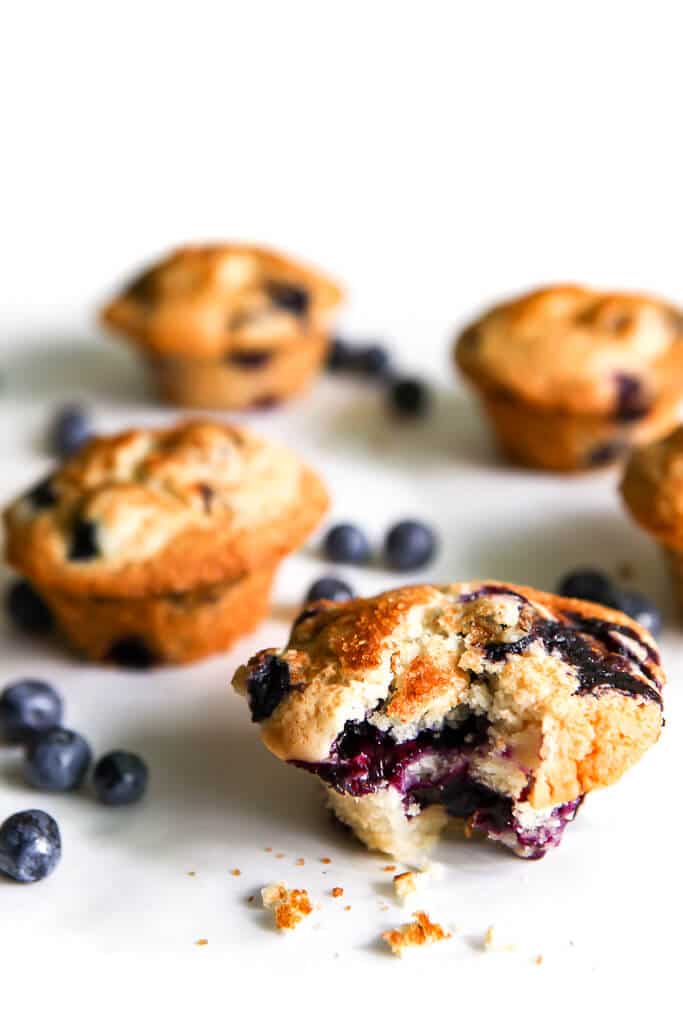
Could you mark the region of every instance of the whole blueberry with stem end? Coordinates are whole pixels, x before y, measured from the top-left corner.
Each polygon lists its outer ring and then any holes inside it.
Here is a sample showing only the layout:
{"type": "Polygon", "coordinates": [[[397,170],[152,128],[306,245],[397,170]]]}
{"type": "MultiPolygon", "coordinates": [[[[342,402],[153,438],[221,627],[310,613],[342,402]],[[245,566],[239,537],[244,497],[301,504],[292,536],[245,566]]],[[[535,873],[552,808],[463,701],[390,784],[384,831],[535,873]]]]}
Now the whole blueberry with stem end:
{"type": "Polygon", "coordinates": [[[354,594],[350,586],[342,580],[334,577],[322,577],[312,584],[307,593],[305,600],[306,604],[322,600],[337,601],[345,601],[353,598],[354,594]]]}
{"type": "Polygon", "coordinates": [[[32,809],[16,813],[6,819],[0,827],[0,872],[21,883],[31,883],[39,881],[51,874],[60,860],[62,847],[60,831],[56,821],[44,811],[32,809]]]}
{"type": "Polygon", "coordinates": [[[92,760],[92,754],[89,744],[81,735],[71,730],[57,727],[37,736],[27,749],[25,764],[25,775],[29,783],[38,789],[55,792],[71,791],[79,787],[87,772],[92,760]]]}
{"type": "Polygon", "coordinates": [[[53,619],[51,611],[37,592],[27,580],[15,580],[8,586],[5,599],[7,614],[15,626],[23,632],[34,634],[45,633],[52,629],[53,619]]]}
{"type": "Polygon", "coordinates": [[[330,528],[323,541],[323,549],[326,557],[333,562],[352,564],[363,564],[370,560],[370,546],[366,536],[355,524],[343,523],[330,528]]]}
{"type": "Polygon", "coordinates": [[[579,568],[565,575],[558,583],[558,593],[562,596],[596,603],[611,607],[618,607],[618,590],[606,574],[598,570],[587,568],[579,568]]]}
{"type": "Polygon", "coordinates": [[[93,784],[98,799],[104,804],[111,806],[122,806],[131,804],[140,800],[146,791],[148,779],[148,768],[144,761],[136,754],[119,750],[104,755],[96,764],[93,775],[93,784]]]}
{"type": "Polygon", "coordinates": [[[0,695],[0,732],[8,742],[25,742],[38,734],[61,724],[64,710],[62,698],[52,686],[40,680],[24,679],[7,686],[0,695]]]}
{"type": "Polygon", "coordinates": [[[421,568],[431,561],[435,553],[437,544],[434,530],[426,524],[415,520],[407,520],[398,523],[389,530],[385,539],[384,552],[387,564],[393,569],[404,571],[421,568]]]}

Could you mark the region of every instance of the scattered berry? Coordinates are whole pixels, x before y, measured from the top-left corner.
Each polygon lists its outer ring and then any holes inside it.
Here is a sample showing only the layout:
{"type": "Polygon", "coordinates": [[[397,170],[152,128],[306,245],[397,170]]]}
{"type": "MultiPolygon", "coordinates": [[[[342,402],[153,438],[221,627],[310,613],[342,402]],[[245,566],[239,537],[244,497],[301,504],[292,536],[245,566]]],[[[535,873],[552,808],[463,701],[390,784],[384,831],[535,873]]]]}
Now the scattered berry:
{"type": "Polygon", "coordinates": [[[387,376],[391,366],[389,354],[385,348],[380,345],[374,344],[357,348],[351,355],[351,368],[366,376],[379,379],[387,376]]]}
{"type": "Polygon", "coordinates": [[[21,630],[28,633],[45,633],[51,629],[53,621],[51,612],[40,596],[26,580],[15,580],[9,587],[6,593],[6,610],[14,625],[21,630]]]}
{"type": "Polygon", "coordinates": [[[37,680],[26,679],[7,686],[0,695],[0,731],[6,740],[13,742],[23,742],[37,733],[43,732],[61,724],[63,713],[63,700],[50,684],[37,680]]]}
{"type": "Polygon", "coordinates": [[[88,415],[82,407],[75,405],[68,405],[57,411],[50,429],[50,446],[55,455],[61,458],[66,458],[76,453],[92,435],[92,429],[88,415]]]}
{"type": "Polygon", "coordinates": [[[436,538],[433,530],[425,524],[418,521],[407,520],[396,524],[388,533],[385,540],[385,557],[388,564],[394,570],[408,570],[420,568],[427,564],[433,557],[436,549],[436,538]]]}
{"type": "Polygon", "coordinates": [[[40,880],[51,874],[61,858],[61,838],[57,823],[51,816],[40,810],[28,810],[11,815],[0,827],[0,872],[22,883],[32,883],[40,880]]]}
{"type": "Polygon", "coordinates": [[[402,377],[396,379],[391,385],[388,393],[389,403],[392,410],[396,415],[407,418],[412,417],[420,417],[426,413],[430,405],[431,397],[428,389],[424,382],[416,378],[408,377],[402,377]]]}
{"type": "Polygon", "coordinates": [[[120,806],[134,803],[141,799],[146,790],[148,779],[148,770],[146,764],[138,755],[123,751],[113,751],[102,757],[94,767],[93,782],[98,799],[103,803],[110,806],[120,806]]]}
{"type": "Polygon", "coordinates": [[[90,765],[92,758],[90,747],[86,740],[76,732],[58,727],[37,736],[26,752],[25,774],[29,783],[38,789],[59,792],[76,789],[82,782],[90,765]]]}
{"type": "Polygon", "coordinates": [[[562,596],[601,604],[611,607],[617,607],[618,597],[617,589],[607,575],[599,571],[590,569],[579,569],[571,572],[563,577],[558,584],[558,593],[562,596]]]}
{"type": "Polygon", "coordinates": [[[309,603],[322,600],[337,601],[345,601],[351,599],[354,595],[352,589],[342,580],[332,577],[323,577],[313,583],[308,592],[305,599],[305,603],[309,603]]]}
{"type": "Polygon", "coordinates": [[[330,529],[323,542],[324,552],[328,559],[335,562],[353,564],[364,564],[370,559],[370,545],[364,533],[357,526],[350,524],[340,524],[330,529]]]}
{"type": "Polygon", "coordinates": [[[653,636],[657,636],[661,631],[662,625],[662,617],[658,608],[649,598],[635,591],[621,591],[619,594],[617,608],[629,616],[650,632],[653,636]]]}
{"type": "Polygon", "coordinates": [[[354,351],[353,347],[343,339],[337,337],[332,340],[328,353],[327,360],[327,369],[331,372],[342,372],[350,369],[353,365],[354,351]]]}

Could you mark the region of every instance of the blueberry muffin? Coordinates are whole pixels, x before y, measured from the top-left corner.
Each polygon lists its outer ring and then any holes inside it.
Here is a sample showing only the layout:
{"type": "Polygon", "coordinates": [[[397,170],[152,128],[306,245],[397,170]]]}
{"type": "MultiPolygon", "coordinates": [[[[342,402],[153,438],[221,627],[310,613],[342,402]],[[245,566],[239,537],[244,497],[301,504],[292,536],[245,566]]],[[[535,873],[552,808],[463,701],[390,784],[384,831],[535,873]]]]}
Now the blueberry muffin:
{"type": "Polygon", "coordinates": [[[634,450],[626,465],[621,485],[621,491],[626,507],[634,519],[658,544],[669,566],[677,600],[683,613],[683,427],[679,427],[666,437],[634,450]]]}
{"type": "Polygon", "coordinates": [[[455,348],[456,363],[477,390],[503,450],[516,461],[538,468],[565,471],[601,466],[617,459],[631,446],[665,434],[676,423],[676,406],[683,392],[683,317],[680,311],[662,301],[637,294],[597,292],[580,286],[555,286],[539,290],[492,308],[459,335],[455,348]]]}
{"type": "Polygon", "coordinates": [[[157,662],[189,662],[225,648],[256,625],[267,611],[271,582],[279,561],[304,541],[326,510],[327,496],[317,476],[284,447],[264,441],[244,429],[200,420],[158,430],[139,429],[91,441],[48,478],[17,499],[5,511],[7,561],[28,579],[53,612],[57,625],[73,647],[89,658],[140,667],[157,662]]]}
{"type": "Polygon", "coordinates": [[[274,755],[321,778],[332,810],[366,845],[413,864],[452,819],[464,821],[467,834],[479,833],[504,844],[522,858],[539,858],[556,845],[589,791],[616,782],[658,738],[661,730],[663,673],[654,639],[627,616],[611,609],[493,580],[449,585],[404,587],[373,598],[307,606],[294,625],[288,645],[282,651],[264,650],[237,671],[232,685],[245,697],[265,744],[274,755]]]}
{"type": "Polygon", "coordinates": [[[320,368],[327,351],[332,316],[341,299],[341,289],[327,277],[295,261],[261,247],[231,244],[182,247],[141,274],[101,311],[102,322],[132,341],[145,356],[163,396],[172,403],[195,408],[242,408],[272,405],[305,389],[320,368]]]}

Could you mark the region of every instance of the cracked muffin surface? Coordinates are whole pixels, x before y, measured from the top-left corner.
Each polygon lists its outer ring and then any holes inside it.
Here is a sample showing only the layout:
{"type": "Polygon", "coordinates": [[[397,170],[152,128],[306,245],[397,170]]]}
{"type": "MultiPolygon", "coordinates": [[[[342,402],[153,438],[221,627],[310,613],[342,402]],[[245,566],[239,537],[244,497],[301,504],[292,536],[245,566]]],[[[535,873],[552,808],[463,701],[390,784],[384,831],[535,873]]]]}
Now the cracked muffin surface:
{"type": "Polygon", "coordinates": [[[456,343],[456,360],[462,371],[482,387],[509,394],[530,405],[577,414],[607,416],[627,422],[643,417],[658,399],[683,389],[683,316],[677,307],[653,297],[627,292],[603,292],[575,285],[558,285],[539,289],[493,307],[461,332],[456,343]]]}
{"type": "Polygon", "coordinates": [[[332,810],[370,846],[408,860],[434,840],[450,817],[464,820],[469,828],[502,841],[521,856],[538,857],[557,842],[588,791],[614,783],[656,741],[662,726],[662,671],[655,642],[647,632],[620,612],[497,581],[476,581],[452,585],[405,587],[373,598],[308,606],[300,616],[283,651],[262,651],[237,671],[233,684],[247,699],[266,746],[280,758],[317,774],[325,785],[332,810]]]}
{"type": "Polygon", "coordinates": [[[273,564],[304,541],[327,507],[327,495],[319,478],[285,447],[264,440],[242,428],[202,419],[165,429],[137,429],[91,441],[50,476],[13,502],[5,511],[7,560],[42,590],[53,588],[68,594],[128,599],[153,594],[170,594],[234,580],[273,564]]]}
{"type": "Polygon", "coordinates": [[[338,285],[325,274],[262,246],[234,244],[186,245],[145,270],[101,311],[102,321],[150,352],[163,356],[181,356],[184,360],[230,359],[236,368],[258,368],[258,360],[298,342],[307,334],[314,336],[326,332],[342,294],[338,285]]]}

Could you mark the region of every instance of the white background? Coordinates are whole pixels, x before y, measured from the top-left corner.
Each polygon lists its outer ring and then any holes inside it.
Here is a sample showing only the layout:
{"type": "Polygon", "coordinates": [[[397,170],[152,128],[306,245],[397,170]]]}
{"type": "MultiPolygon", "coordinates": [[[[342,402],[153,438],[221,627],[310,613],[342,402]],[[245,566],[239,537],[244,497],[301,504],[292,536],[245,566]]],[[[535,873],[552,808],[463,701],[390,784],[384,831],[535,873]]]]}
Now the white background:
{"type": "MultiPolygon", "coordinates": [[[[0,816],[35,802],[57,815],[66,841],[63,863],[50,881],[30,889],[0,884],[0,951],[4,971],[28,972],[34,986],[51,972],[68,981],[71,1021],[105,1016],[132,976],[148,978],[134,1000],[133,1020],[152,996],[156,1015],[193,1019],[204,1004],[222,1019],[269,997],[304,1020],[367,1014],[374,995],[386,1017],[412,997],[428,1012],[560,1016],[569,1005],[584,1017],[606,998],[613,1008],[654,991],[675,999],[680,911],[677,673],[683,655],[663,573],[650,545],[620,512],[613,473],[567,480],[513,470],[499,463],[473,405],[456,391],[447,350],[453,329],[489,299],[543,282],[566,279],[654,290],[682,303],[680,28],[677,3],[564,3],[307,2],[15,3],[3,14],[0,41],[0,271],[5,378],[0,436],[0,498],[8,499],[49,464],[40,437],[50,410],[65,396],[88,400],[99,429],[172,418],[147,393],[132,356],[99,337],[92,315],[99,302],[138,264],[180,241],[223,237],[262,240],[318,262],[348,284],[348,331],[387,339],[406,368],[429,374],[438,390],[436,412],[425,424],[398,429],[385,417],[378,393],[360,385],[324,381],[310,400],[252,419],[264,433],[287,438],[316,464],[334,492],[334,515],[363,522],[375,537],[404,513],[429,517],[444,539],[433,578],[454,579],[491,574],[551,588],[560,571],[587,560],[611,570],[626,560],[637,567],[637,584],[663,603],[668,617],[664,646],[671,682],[664,740],[619,787],[590,799],[561,849],[537,865],[518,862],[493,849],[444,842],[438,852],[448,875],[425,899],[435,918],[460,928],[445,948],[403,965],[382,952],[376,935],[406,913],[378,910],[388,891],[383,859],[365,853],[325,823],[313,781],[270,760],[227,684],[236,663],[260,646],[280,643],[301,593],[322,568],[313,547],[289,561],[278,582],[274,617],[230,655],[185,671],[133,676],[83,666],[51,648],[27,645],[4,627],[2,678],[39,673],[58,682],[68,698],[70,723],[88,733],[98,750],[126,744],[149,758],[153,780],[146,805],[117,815],[95,807],[87,796],[45,799],[22,788],[15,754],[0,752],[0,816]],[[278,877],[306,884],[323,909],[289,940],[272,934],[245,900],[259,885],[278,877]],[[519,943],[515,954],[484,955],[478,943],[491,922],[519,943]],[[326,895],[332,884],[344,885],[349,913],[326,895]],[[334,859],[326,877],[317,858],[334,859]],[[277,863],[263,846],[287,853],[277,863]]],[[[376,568],[349,574],[365,594],[397,581],[376,568]]]]}

